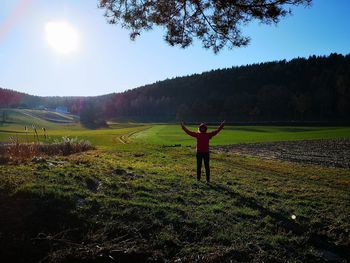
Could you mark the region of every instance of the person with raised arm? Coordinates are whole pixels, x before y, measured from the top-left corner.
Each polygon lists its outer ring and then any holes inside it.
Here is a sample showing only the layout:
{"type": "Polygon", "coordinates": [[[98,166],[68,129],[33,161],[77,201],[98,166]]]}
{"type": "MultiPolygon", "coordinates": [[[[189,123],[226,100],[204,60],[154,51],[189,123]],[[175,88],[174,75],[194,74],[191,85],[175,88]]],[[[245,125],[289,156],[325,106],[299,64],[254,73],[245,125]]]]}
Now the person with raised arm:
{"type": "Polygon", "coordinates": [[[209,162],[210,158],[209,149],[209,140],[220,132],[224,127],[225,121],[223,121],[217,129],[211,132],[207,132],[207,126],[205,123],[201,123],[198,128],[198,132],[191,131],[185,127],[184,123],[182,121],[181,125],[182,129],[189,135],[196,138],[197,140],[196,154],[197,164],[197,180],[200,181],[201,175],[202,160],[204,160],[204,164],[206,173],[206,182],[209,183],[210,181],[210,169],[209,162]]]}

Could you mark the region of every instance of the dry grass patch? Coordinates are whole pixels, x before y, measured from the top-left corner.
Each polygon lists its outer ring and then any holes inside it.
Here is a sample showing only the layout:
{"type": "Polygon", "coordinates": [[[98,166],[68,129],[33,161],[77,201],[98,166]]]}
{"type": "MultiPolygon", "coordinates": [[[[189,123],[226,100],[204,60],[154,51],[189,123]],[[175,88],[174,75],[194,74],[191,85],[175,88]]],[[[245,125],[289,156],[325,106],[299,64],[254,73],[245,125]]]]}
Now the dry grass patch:
{"type": "Polygon", "coordinates": [[[11,138],[9,143],[5,143],[0,146],[0,163],[7,163],[13,161],[22,161],[34,158],[40,156],[45,156],[61,155],[66,156],[72,154],[86,151],[90,150],[95,149],[89,141],[76,138],[63,137],[61,140],[57,140],[52,143],[22,143],[16,138],[11,138]]]}

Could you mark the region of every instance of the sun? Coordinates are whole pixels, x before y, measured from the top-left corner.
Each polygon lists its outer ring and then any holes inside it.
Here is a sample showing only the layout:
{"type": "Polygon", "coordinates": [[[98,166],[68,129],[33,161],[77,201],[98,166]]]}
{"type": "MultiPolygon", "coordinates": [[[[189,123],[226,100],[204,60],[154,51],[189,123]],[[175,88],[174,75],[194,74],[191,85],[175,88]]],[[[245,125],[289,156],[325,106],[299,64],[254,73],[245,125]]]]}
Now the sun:
{"type": "Polygon", "coordinates": [[[69,54],[74,52],[78,50],[79,44],[79,36],[77,32],[69,23],[65,22],[48,22],[45,27],[46,38],[49,44],[57,53],[62,54],[69,54]]]}

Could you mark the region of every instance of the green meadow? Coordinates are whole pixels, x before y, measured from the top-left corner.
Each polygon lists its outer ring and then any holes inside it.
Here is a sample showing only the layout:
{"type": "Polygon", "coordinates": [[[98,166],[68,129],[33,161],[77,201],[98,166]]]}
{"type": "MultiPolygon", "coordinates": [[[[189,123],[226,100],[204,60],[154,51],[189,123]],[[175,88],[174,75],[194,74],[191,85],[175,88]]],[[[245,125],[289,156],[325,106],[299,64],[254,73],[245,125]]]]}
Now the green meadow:
{"type": "MultiPolygon", "coordinates": [[[[10,136],[18,137],[21,141],[32,140],[33,134],[32,125],[36,126],[39,134],[43,135],[42,128],[46,128],[50,141],[64,137],[77,137],[88,140],[96,146],[106,149],[112,149],[124,140],[127,142],[158,145],[172,145],[179,144],[183,146],[187,146],[194,145],[194,140],[183,132],[179,124],[154,124],[132,123],[109,123],[108,128],[104,128],[93,130],[82,127],[77,121],[77,117],[56,113],[49,114],[45,111],[33,110],[6,110],[7,114],[7,120],[4,124],[0,122],[0,142],[6,142],[10,136]],[[31,131],[26,134],[24,128],[26,125],[31,131]]],[[[223,145],[243,143],[268,142],[279,141],[321,139],[350,138],[350,127],[304,127],[272,126],[244,126],[226,125],[225,129],[217,136],[211,140],[211,145],[223,145]]],[[[195,131],[197,130],[197,126],[190,125],[188,128],[195,131]]],[[[216,126],[210,126],[208,131],[216,129],[216,126]]],[[[0,109],[0,116],[3,114],[0,109]]]]}
{"type": "MultiPolygon", "coordinates": [[[[212,184],[195,181],[195,165],[194,148],[194,140],[183,133],[179,125],[126,123],[110,123],[109,128],[90,130],[80,126],[76,120],[56,122],[57,116],[44,117],[38,113],[24,114],[22,110],[9,111],[7,121],[0,126],[0,142],[7,142],[9,136],[18,136],[21,141],[31,140],[32,130],[27,137],[23,126],[35,124],[39,128],[46,127],[50,141],[66,136],[88,139],[96,146],[97,150],[66,156],[44,156],[41,162],[25,161],[0,165],[0,243],[0,254],[7,258],[19,259],[19,254],[27,256],[25,262],[88,262],[300,262],[345,262],[349,257],[350,223],[350,169],[332,168],[223,153],[211,153],[212,184]]],[[[350,138],[350,127],[298,127],[228,126],[211,141],[213,145],[289,140],[331,138],[350,138]]]]}
{"type": "MultiPolygon", "coordinates": [[[[222,145],[242,143],[269,142],[278,141],[297,140],[320,139],[345,138],[350,138],[350,127],[287,127],[265,126],[226,126],[219,136],[214,137],[211,141],[211,145],[222,145]]],[[[165,145],[170,144],[193,145],[193,139],[185,134],[184,133],[179,125],[171,125],[165,124],[163,125],[155,125],[148,129],[133,135],[131,138],[138,142],[161,145],[165,145]]],[[[188,126],[189,129],[196,131],[198,126],[188,126]]],[[[214,129],[217,127],[209,127],[209,131],[214,129]]]]}

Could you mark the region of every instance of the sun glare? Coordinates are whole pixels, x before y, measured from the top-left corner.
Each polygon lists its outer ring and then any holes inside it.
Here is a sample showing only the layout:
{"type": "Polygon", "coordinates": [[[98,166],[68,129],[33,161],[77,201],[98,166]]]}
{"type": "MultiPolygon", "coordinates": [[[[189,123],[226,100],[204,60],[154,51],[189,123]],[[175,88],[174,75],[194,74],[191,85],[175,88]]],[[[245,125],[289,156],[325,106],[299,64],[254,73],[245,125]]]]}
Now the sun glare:
{"type": "Polygon", "coordinates": [[[49,44],[57,53],[64,54],[69,54],[78,50],[79,39],[77,31],[67,22],[48,22],[45,27],[46,37],[49,44]]]}

